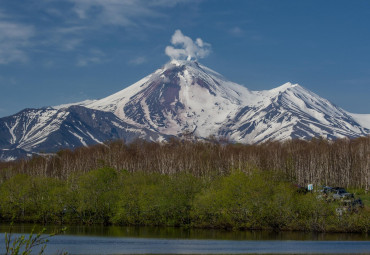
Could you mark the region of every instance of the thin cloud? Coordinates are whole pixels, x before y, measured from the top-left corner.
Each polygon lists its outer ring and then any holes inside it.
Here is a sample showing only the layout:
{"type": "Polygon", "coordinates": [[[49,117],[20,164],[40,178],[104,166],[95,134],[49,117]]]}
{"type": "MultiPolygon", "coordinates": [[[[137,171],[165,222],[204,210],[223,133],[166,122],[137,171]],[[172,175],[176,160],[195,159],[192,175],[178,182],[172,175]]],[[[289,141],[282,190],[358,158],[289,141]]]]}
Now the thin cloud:
{"type": "Polygon", "coordinates": [[[62,48],[68,51],[74,50],[75,49],[79,46],[80,46],[83,40],[79,38],[75,38],[71,39],[65,39],[63,43],[61,44],[62,48]]]}
{"type": "Polygon", "coordinates": [[[185,59],[189,60],[207,57],[211,51],[211,45],[205,42],[200,38],[198,38],[194,41],[189,37],[182,34],[181,30],[176,30],[172,37],[171,42],[173,46],[167,46],[165,49],[165,53],[172,59],[185,59]],[[172,47],[177,46],[181,48],[172,47]]]}
{"type": "Polygon", "coordinates": [[[142,56],[138,56],[140,57],[137,57],[129,61],[130,66],[131,65],[135,65],[135,66],[143,64],[147,62],[148,61],[146,57],[142,56]]]}
{"type": "MultiPolygon", "coordinates": [[[[60,0],[46,1],[31,0],[27,5],[18,4],[20,9],[32,6],[34,11],[41,15],[37,16],[28,17],[29,12],[16,13],[10,6],[4,6],[0,8],[0,64],[6,64],[14,62],[26,62],[30,57],[29,53],[31,49],[35,53],[53,54],[68,51],[72,52],[79,50],[80,55],[77,59],[78,66],[85,66],[92,63],[100,63],[104,57],[92,54],[86,49],[86,45],[96,39],[96,33],[109,33],[120,27],[127,29],[124,32],[130,33],[131,37],[137,31],[142,31],[142,28],[151,29],[157,29],[161,28],[159,20],[168,18],[167,12],[172,8],[180,4],[189,5],[197,5],[200,1],[190,0],[71,0],[64,1],[60,0]],[[35,21],[32,25],[24,21],[35,21]],[[102,30],[102,26],[110,27],[106,30],[102,30]]],[[[140,64],[144,62],[143,59],[138,59],[131,64],[140,64]]]]}
{"type": "Polygon", "coordinates": [[[155,1],[141,0],[69,0],[73,5],[73,10],[77,17],[82,20],[92,19],[96,20],[101,24],[116,25],[126,27],[130,27],[145,24],[145,19],[160,17],[164,15],[158,8],[170,8],[180,3],[185,3],[190,2],[185,0],[159,0],[155,1]]]}
{"type": "Polygon", "coordinates": [[[250,38],[255,41],[258,41],[263,40],[262,36],[260,35],[252,35],[250,38]]]}
{"type": "Polygon", "coordinates": [[[84,41],[84,33],[89,30],[88,29],[87,27],[83,26],[69,26],[71,27],[66,27],[54,28],[53,31],[48,31],[45,33],[49,36],[43,41],[43,44],[47,46],[51,46],[57,49],[64,51],[72,51],[83,45],[84,41]]]}
{"type": "Polygon", "coordinates": [[[230,29],[229,32],[230,34],[234,36],[239,37],[243,36],[245,32],[244,31],[244,30],[239,27],[234,27],[230,29]]]}
{"type": "Polygon", "coordinates": [[[95,50],[90,50],[89,54],[88,55],[80,56],[78,57],[76,65],[80,67],[84,67],[93,64],[97,64],[101,63],[105,61],[105,55],[102,51],[94,49],[95,50]]]}
{"type": "Polygon", "coordinates": [[[31,26],[21,24],[9,21],[0,20],[0,64],[7,64],[13,62],[26,62],[28,58],[26,53],[26,49],[30,44],[30,40],[35,34],[34,28],[31,26]]]}

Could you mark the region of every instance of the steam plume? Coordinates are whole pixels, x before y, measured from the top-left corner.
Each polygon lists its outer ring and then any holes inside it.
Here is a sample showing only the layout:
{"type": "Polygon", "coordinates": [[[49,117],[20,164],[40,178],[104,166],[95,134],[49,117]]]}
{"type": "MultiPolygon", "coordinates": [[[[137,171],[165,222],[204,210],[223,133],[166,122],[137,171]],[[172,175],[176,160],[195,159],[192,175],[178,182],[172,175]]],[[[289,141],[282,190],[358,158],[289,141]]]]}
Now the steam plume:
{"type": "Polygon", "coordinates": [[[165,53],[172,59],[178,59],[182,60],[184,59],[188,60],[192,60],[205,57],[209,55],[211,47],[209,43],[204,42],[201,38],[197,38],[194,42],[190,37],[184,35],[180,30],[176,30],[171,39],[171,44],[174,46],[167,46],[165,49],[165,53]],[[177,45],[179,48],[172,47],[177,45]]]}

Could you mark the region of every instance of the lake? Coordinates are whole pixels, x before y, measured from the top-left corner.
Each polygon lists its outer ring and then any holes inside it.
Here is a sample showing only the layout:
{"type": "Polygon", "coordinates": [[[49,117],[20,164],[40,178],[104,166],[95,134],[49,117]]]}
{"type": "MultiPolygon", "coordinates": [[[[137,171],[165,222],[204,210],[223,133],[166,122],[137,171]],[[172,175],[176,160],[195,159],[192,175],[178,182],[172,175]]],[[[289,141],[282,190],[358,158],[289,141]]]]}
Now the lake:
{"type": "MultiPolygon", "coordinates": [[[[265,231],[232,231],[152,227],[82,226],[68,226],[67,232],[63,235],[52,237],[46,250],[46,254],[54,254],[60,251],[66,251],[70,254],[370,254],[370,237],[366,234],[333,234],[294,232],[282,232],[278,233],[265,231]]],[[[16,224],[13,229],[13,233],[29,233],[34,225],[26,224],[16,224]]],[[[0,223],[1,254],[4,248],[4,232],[9,231],[9,225],[0,223]]],[[[54,226],[47,226],[49,231],[60,227],[54,226]]],[[[41,225],[35,228],[40,229],[41,225]]]]}

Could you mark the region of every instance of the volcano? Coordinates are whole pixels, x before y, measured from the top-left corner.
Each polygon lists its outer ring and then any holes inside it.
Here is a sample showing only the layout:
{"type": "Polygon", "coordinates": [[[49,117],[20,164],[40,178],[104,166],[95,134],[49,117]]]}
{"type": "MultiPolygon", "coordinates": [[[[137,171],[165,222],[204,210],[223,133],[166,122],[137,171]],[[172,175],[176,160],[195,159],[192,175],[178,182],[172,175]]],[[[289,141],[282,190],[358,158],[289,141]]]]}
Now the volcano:
{"type": "Polygon", "coordinates": [[[113,113],[120,119],[133,125],[166,135],[178,136],[184,133],[189,133],[198,138],[205,138],[212,136],[225,138],[232,142],[251,143],[257,143],[269,140],[282,140],[294,138],[307,139],[314,137],[321,137],[332,139],[343,137],[356,137],[368,134],[369,130],[363,127],[347,112],[297,84],[287,83],[272,90],[258,91],[251,91],[240,85],[229,81],[218,73],[194,61],[173,60],[162,68],[129,87],[112,95],[85,105],[85,107],[113,113]]]}
{"type": "Polygon", "coordinates": [[[287,83],[271,90],[253,91],[228,80],[218,73],[194,61],[188,60],[172,60],[161,68],[132,85],[110,96],[97,100],[91,100],[78,103],[38,109],[26,109],[14,115],[0,119],[0,159],[7,160],[18,158],[22,155],[42,152],[53,152],[65,148],[71,149],[115,139],[124,139],[127,143],[137,138],[153,141],[162,141],[172,137],[180,137],[186,134],[196,139],[206,139],[210,136],[232,142],[251,144],[269,141],[283,141],[289,139],[310,139],[314,137],[321,137],[329,140],[346,137],[352,138],[369,135],[370,127],[362,125],[369,122],[361,116],[349,113],[325,99],[297,84],[287,83]]]}

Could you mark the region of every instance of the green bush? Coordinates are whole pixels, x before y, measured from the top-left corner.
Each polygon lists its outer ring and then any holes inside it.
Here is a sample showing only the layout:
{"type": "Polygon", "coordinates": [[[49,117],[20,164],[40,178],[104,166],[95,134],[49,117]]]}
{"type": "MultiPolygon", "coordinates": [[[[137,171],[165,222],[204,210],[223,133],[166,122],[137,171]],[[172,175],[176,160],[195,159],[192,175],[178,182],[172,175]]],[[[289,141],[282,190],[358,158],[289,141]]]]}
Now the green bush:
{"type": "Polygon", "coordinates": [[[118,198],[118,175],[117,171],[111,168],[107,167],[91,171],[79,177],[77,182],[77,186],[74,191],[77,201],[76,211],[84,223],[109,223],[116,206],[118,198]]]}
{"type": "Polygon", "coordinates": [[[258,229],[263,228],[282,229],[290,220],[290,209],[292,202],[293,190],[288,183],[275,181],[272,175],[260,173],[256,171],[248,174],[239,171],[235,171],[228,176],[220,178],[216,181],[208,188],[203,190],[196,198],[192,214],[196,225],[211,227],[231,228],[238,229],[258,229]]]}
{"type": "Polygon", "coordinates": [[[17,175],[2,184],[0,188],[0,206],[1,213],[4,218],[9,219],[13,218],[16,220],[24,220],[28,218],[31,212],[32,202],[31,204],[30,198],[32,198],[32,192],[30,183],[31,181],[31,177],[24,175],[17,175]]]}
{"type": "Polygon", "coordinates": [[[72,175],[66,180],[59,180],[55,178],[35,177],[24,175],[17,175],[0,185],[0,213],[2,219],[16,222],[65,223],[137,225],[203,227],[212,228],[245,229],[296,230],[325,232],[326,231],[369,232],[370,224],[370,211],[366,208],[357,212],[349,211],[339,215],[336,210],[342,206],[336,202],[327,202],[315,193],[302,194],[283,176],[272,172],[253,170],[247,173],[235,170],[224,176],[214,176],[196,177],[190,174],[183,173],[167,175],[154,173],[119,171],[106,166],[80,175],[72,175]]]}
{"type": "Polygon", "coordinates": [[[190,214],[192,203],[196,193],[200,191],[200,180],[191,175],[181,174],[171,176],[155,174],[140,174],[124,175],[120,192],[120,198],[118,204],[118,209],[113,219],[115,223],[130,225],[162,225],[181,226],[190,224],[190,214]]]}

